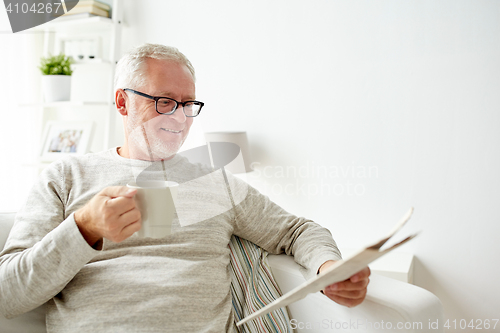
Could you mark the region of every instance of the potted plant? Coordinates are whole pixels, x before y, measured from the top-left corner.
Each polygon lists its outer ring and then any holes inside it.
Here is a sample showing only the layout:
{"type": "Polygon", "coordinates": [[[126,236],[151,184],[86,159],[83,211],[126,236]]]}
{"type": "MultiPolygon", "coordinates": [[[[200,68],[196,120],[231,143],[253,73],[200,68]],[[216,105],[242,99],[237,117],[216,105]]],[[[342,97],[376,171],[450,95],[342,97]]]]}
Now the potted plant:
{"type": "Polygon", "coordinates": [[[65,54],[60,54],[60,55],[44,57],[41,58],[41,64],[39,68],[42,73],[42,87],[43,89],[45,102],[63,101],[67,101],[70,99],[71,85],[71,77],[72,71],[70,66],[73,60],[68,56],[63,55],[65,54]]]}

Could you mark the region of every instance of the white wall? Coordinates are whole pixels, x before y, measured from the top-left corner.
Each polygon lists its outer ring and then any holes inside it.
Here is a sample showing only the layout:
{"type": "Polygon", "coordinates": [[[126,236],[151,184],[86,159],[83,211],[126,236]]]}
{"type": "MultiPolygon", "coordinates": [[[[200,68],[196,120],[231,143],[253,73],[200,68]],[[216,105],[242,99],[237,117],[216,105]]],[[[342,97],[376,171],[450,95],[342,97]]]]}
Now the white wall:
{"type": "Polygon", "coordinates": [[[139,1],[127,0],[124,44],[128,47],[144,42],[162,43],[176,46],[190,58],[197,70],[197,97],[207,104],[199,121],[204,130],[247,130],[253,149],[254,160],[260,163],[253,180],[283,207],[297,214],[312,218],[330,229],[341,247],[359,247],[384,233],[412,206],[416,208],[414,217],[400,236],[421,229],[421,235],[401,250],[416,255],[415,283],[439,295],[451,320],[498,318],[500,268],[495,264],[500,248],[498,241],[500,214],[497,208],[500,197],[500,127],[500,1],[283,1],[228,1],[139,1]],[[330,172],[324,177],[314,176],[325,168],[330,172]]]}
{"type": "MultiPolygon", "coordinates": [[[[358,247],[385,233],[411,205],[416,208],[414,217],[400,236],[421,229],[421,235],[401,250],[416,255],[415,283],[435,293],[444,303],[448,319],[498,319],[500,269],[495,261],[500,248],[496,235],[500,232],[498,208],[500,177],[499,91],[500,85],[500,2],[471,0],[369,1],[186,0],[182,1],[125,0],[124,49],[145,42],[175,45],[190,58],[197,70],[197,98],[207,103],[193,134],[197,138],[203,130],[247,130],[257,168],[251,180],[285,208],[294,213],[309,217],[329,228],[341,247],[358,247]],[[329,174],[317,176],[326,169],[329,174]]],[[[32,125],[16,106],[20,91],[37,91],[35,79],[28,74],[38,61],[28,35],[0,34],[0,61],[11,66],[2,66],[0,82],[2,104],[0,128],[1,169],[3,189],[0,209],[14,203],[11,192],[24,193],[26,185],[18,187],[19,178],[25,184],[30,181],[19,167],[25,152],[38,143],[27,128],[32,125]]],[[[0,28],[5,31],[6,14],[0,11],[0,28]]]]}

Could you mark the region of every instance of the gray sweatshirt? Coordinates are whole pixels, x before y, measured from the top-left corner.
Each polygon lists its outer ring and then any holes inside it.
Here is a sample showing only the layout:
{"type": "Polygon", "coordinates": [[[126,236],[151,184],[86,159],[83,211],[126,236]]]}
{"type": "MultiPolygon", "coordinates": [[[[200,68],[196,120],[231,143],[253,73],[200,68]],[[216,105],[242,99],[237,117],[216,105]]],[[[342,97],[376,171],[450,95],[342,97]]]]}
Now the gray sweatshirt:
{"type": "Polygon", "coordinates": [[[105,239],[101,250],[96,250],[87,244],[75,223],[73,213],[105,187],[127,184],[157,167],[149,162],[127,159],[119,156],[115,148],[104,152],[68,158],[55,162],[43,171],[19,213],[4,249],[0,254],[0,311],[8,319],[47,303],[47,332],[233,332],[233,318],[230,289],[229,253],[228,244],[233,234],[249,240],[271,253],[294,255],[295,261],[304,267],[308,275],[315,274],[320,265],[327,260],[340,260],[340,254],[328,230],[309,220],[291,215],[254,189],[229,173],[226,178],[221,170],[213,171],[177,156],[165,162],[166,178],[180,183],[176,204],[176,211],[171,235],[161,239],[141,238],[135,235],[120,243],[114,243],[105,239]]]}

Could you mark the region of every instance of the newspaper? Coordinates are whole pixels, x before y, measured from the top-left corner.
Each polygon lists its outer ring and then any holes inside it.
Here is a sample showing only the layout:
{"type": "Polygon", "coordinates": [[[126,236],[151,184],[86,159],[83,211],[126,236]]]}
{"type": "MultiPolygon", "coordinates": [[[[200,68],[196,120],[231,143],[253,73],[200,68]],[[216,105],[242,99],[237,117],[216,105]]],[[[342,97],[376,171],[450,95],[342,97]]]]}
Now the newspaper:
{"type": "Polygon", "coordinates": [[[388,235],[374,244],[358,251],[354,254],[344,260],[339,261],[320,274],[297,287],[282,296],[266,306],[241,320],[236,324],[239,326],[247,322],[277,309],[288,305],[304,298],[310,293],[314,293],[319,291],[331,284],[345,280],[361,270],[373,261],[403,244],[416,236],[416,234],[412,235],[397,243],[385,249],[381,249],[394,234],[403,227],[405,223],[409,220],[413,212],[412,207],[403,218],[391,231],[388,235]]]}

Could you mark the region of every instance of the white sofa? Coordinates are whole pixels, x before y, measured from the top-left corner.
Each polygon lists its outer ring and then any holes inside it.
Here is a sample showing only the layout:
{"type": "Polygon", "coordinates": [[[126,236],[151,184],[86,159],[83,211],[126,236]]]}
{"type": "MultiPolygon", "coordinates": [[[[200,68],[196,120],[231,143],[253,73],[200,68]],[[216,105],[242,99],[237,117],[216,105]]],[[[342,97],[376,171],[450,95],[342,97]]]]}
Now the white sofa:
{"type": "MultiPolygon", "coordinates": [[[[325,296],[320,293],[312,294],[304,299],[289,306],[289,311],[291,318],[291,326],[298,332],[356,332],[360,331],[369,332],[444,332],[444,328],[434,329],[429,329],[429,324],[438,321],[442,325],[444,313],[441,303],[435,295],[419,287],[385,277],[372,274],[366,300],[360,305],[354,308],[343,307],[331,301],[325,296]]],[[[39,333],[46,332],[45,325],[45,315],[43,306],[13,319],[6,319],[0,315],[0,333],[39,333]]],[[[285,255],[269,255],[269,261],[274,275],[283,293],[287,292],[305,281],[292,257],[285,255]]],[[[3,249],[6,240],[14,221],[15,213],[0,213],[0,249],[3,249]]]]}

